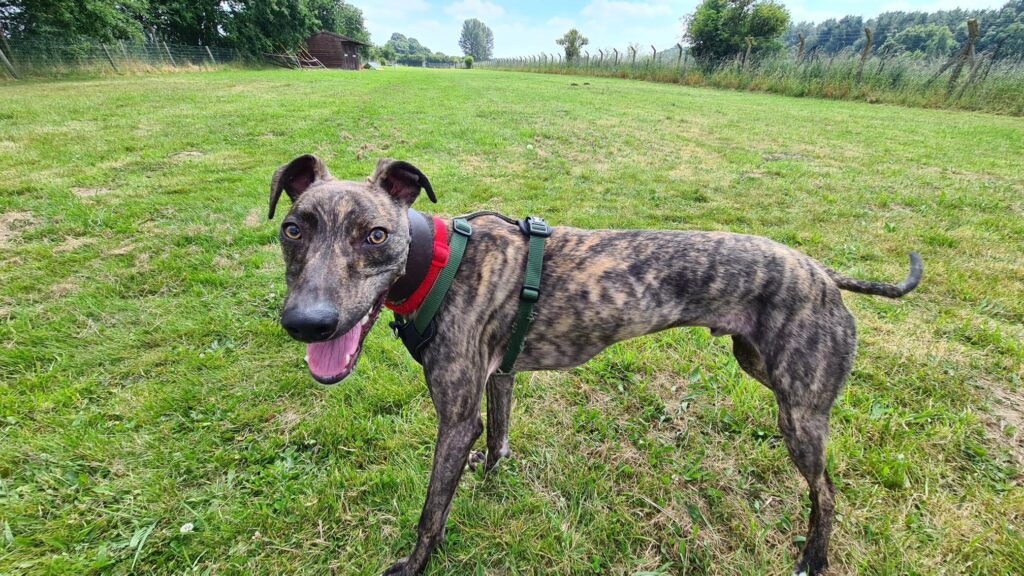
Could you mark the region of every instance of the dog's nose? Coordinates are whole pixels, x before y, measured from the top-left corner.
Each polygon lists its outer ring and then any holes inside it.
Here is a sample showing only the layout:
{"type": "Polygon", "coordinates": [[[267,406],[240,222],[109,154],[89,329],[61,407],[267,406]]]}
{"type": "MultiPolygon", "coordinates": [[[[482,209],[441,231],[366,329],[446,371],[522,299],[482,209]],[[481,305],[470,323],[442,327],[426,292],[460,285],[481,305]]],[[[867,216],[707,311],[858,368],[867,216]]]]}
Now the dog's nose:
{"type": "Polygon", "coordinates": [[[339,320],[339,314],[334,307],[322,304],[309,307],[295,307],[286,309],[281,315],[281,324],[293,338],[307,342],[313,342],[326,340],[336,331],[339,320]]]}

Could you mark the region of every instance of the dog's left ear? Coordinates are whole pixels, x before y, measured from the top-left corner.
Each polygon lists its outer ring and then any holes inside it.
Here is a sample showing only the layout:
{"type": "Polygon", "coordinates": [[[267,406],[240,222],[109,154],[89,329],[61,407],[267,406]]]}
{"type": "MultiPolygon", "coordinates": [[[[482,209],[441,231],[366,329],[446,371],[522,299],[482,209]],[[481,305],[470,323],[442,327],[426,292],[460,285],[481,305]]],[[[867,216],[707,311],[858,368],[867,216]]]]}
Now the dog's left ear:
{"type": "Polygon", "coordinates": [[[317,156],[307,154],[296,158],[276,171],[272,179],[268,219],[273,219],[282,190],[286,192],[293,203],[304,192],[316,182],[333,178],[326,166],[317,156]]]}
{"type": "Polygon", "coordinates": [[[411,206],[420,193],[421,189],[426,191],[428,198],[436,204],[437,200],[428,178],[418,168],[407,162],[384,158],[379,160],[374,174],[369,178],[370,182],[382,188],[392,196],[407,206],[411,206]]]}

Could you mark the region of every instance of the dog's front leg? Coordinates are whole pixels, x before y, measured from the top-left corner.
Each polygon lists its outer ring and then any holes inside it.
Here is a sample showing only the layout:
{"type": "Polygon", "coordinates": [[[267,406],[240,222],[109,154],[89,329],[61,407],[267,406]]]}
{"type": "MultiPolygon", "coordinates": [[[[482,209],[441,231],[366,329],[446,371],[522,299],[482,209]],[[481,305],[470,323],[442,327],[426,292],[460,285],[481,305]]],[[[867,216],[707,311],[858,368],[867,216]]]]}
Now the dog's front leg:
{"type": "Polygon", "coordinates": [[[451,382],[438,382],[428,376],[432,398],[439,417],[439,427],[432,470],[425,504],[419,521],[417,542],[411,555],[397,562],[384,572],[385,576],[392,575],[417,575],[423,570],[431,554],[444,538],[444,530],[451,504],[471,448],[484,429],[480,416],[480,383],[475,381],[451,382]]]}

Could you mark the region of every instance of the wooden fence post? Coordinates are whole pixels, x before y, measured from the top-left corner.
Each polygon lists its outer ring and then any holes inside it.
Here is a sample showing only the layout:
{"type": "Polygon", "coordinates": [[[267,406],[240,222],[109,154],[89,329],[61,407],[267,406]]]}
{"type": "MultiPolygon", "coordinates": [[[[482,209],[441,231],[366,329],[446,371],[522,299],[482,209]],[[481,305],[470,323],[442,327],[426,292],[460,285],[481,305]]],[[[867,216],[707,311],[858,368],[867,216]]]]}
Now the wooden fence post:
{"type": "Polygon", "coordinates": [[[805,36],[801,33],[798,34],[799,38],[799,49],[798,53],[797,64],[802,63],[804,57],[805,43],[805,36]]]}
{"type": "Polygon", "coordinates": [[[117,75],[119,72],[105,43],[100,43],[101,47],[107,58],[112,68],[117,75]]]}
{"type": "Polygon", "coordinates": [[[170,51],[168,46],[165,41],[163,41],[163,45],[167,55],[173,67],[177,67],[174,59],[170,51]]]}
{"type": "Polygon", "coordinates": [[[677,64],[676,68],[678,69],[681,67],[681,63],[683,55],[683,48],[681,44],[677,42],[678,53],[677,60],[677,64]]]}
{"type": "Polygon", "coordinates": [[[872,46],[872,31],[865,26],[864,31],[866,38],[866,42],[860,60],[855,77],[855,82],[860,83],[862,78],[863,68],[870,54],[872,46]]]}
{"type": "Polygon", "coordinates": [[[617,48],[615,49],[613,49],[615,55],[614,64],[616,66],[618,65],[619,55],[617,48]]]}
{"type": "Polygon", "coordinates": [[[632,53],[632,58],[631,65],[634,69],[635,67],[635,63],[637,51],[636,48],[631,46],[630,49],[632,53]]]}
{"type": "Polygon", "coordinates": [[[11,75],[16,80],[20,79],[12,63],[8,59],[3,50],[0,50],[0,61],[11,75]]]}
{"type": "Polygon", "coordinates": [[[973,59],[974,53],[974,46],[976,42],[979,30],[977,20],[971,19],[967,21],[969,37],[967,41],[959,52],[951,57],[928,81],[925,85],[929,85],[951,67],[953,68],[947,90],[947,99],[953,90],[956,82],[965,64],[968,60],[973,59]]]}
{"type": "Polygon", "coordinates": [[[205,48],[207,54],[211,62],[212,62],[216,67],[217,63],[208,45],[205,48]]]}
{"type": "Polygon", "coordinates": [[[743,60],[743,69],[745,72],[748,68],[751,53],[752,49],[752,37],[746,37],[747,48],[743,60]]]}

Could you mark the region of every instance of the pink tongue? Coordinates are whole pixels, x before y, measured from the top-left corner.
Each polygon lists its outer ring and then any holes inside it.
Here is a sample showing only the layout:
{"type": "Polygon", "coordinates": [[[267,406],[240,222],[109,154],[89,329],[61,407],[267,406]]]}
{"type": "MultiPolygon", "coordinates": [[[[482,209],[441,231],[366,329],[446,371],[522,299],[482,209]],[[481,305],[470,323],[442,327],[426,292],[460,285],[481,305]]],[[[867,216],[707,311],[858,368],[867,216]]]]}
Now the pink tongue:
{"type": "Polygon", "coordinates": [[[358,348],[362,329],[361,324],[357,323],[348,333],[331,340],[322,342],[310,343],[307,348],[309,369],[316,376],[324,379],[328,379],[336,377],[347,371],[358,348]]]}

